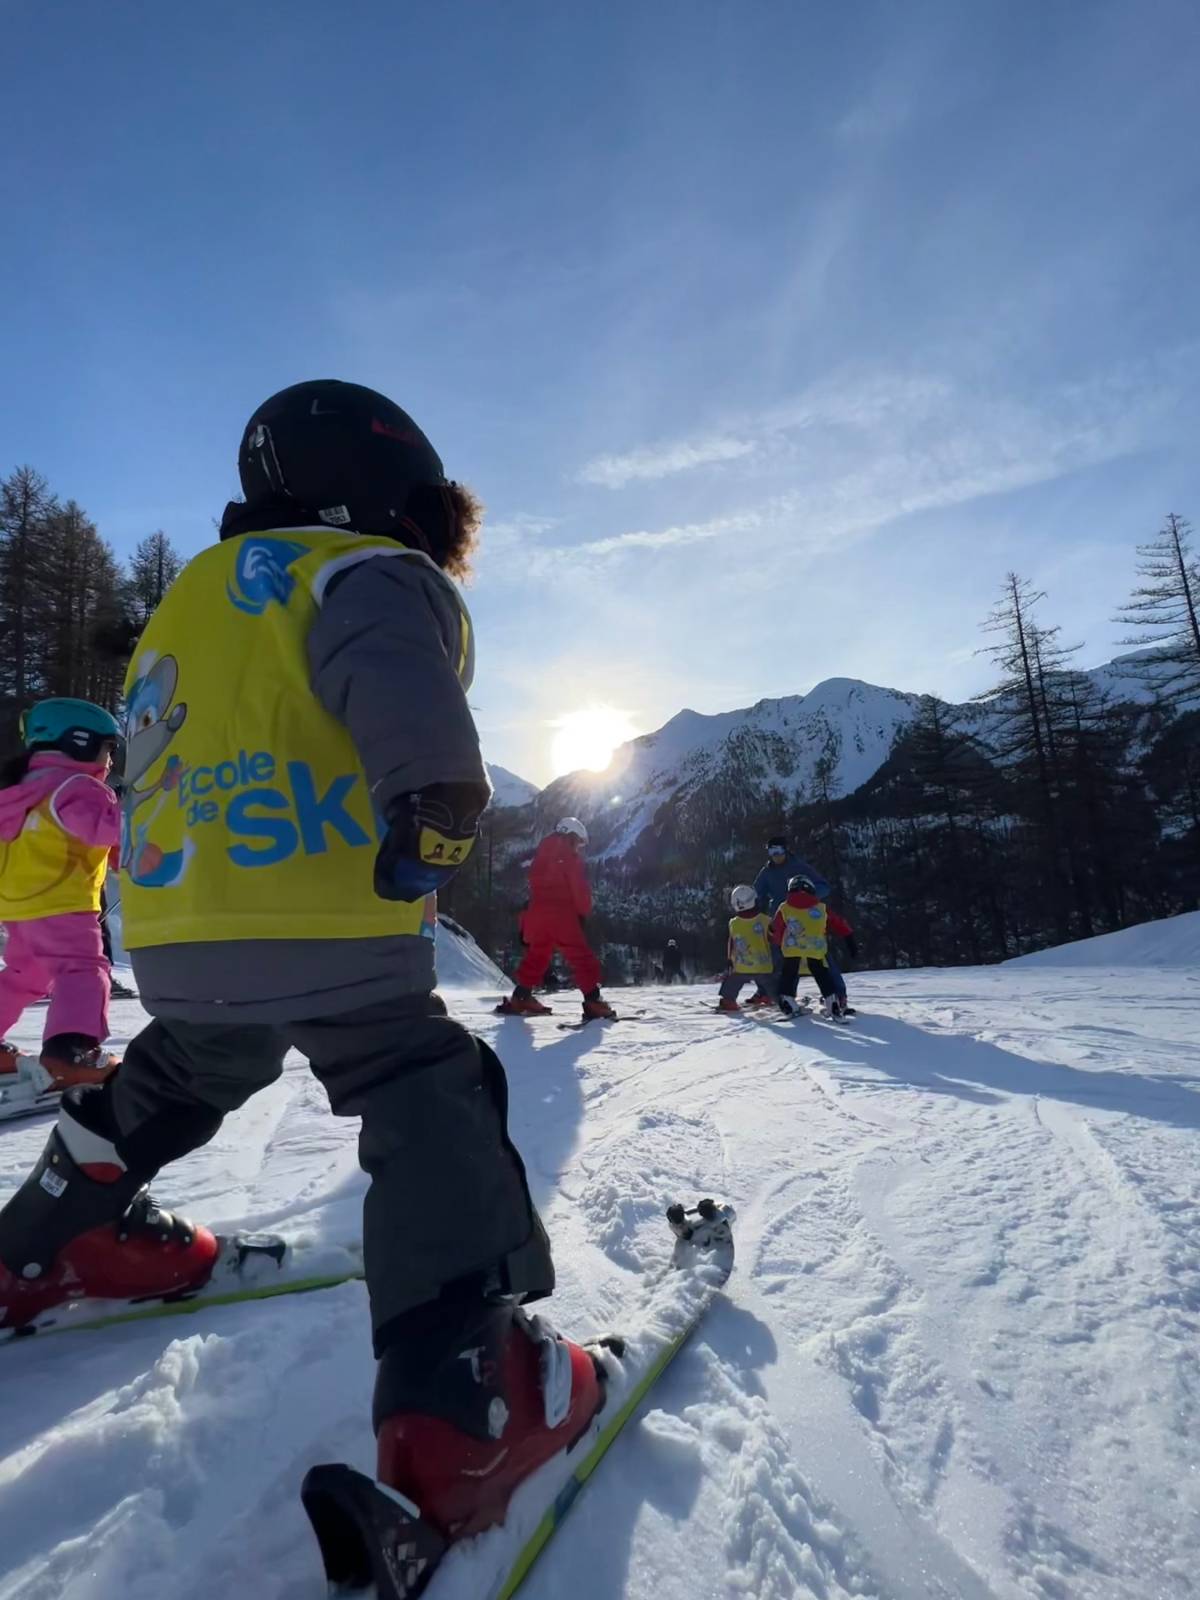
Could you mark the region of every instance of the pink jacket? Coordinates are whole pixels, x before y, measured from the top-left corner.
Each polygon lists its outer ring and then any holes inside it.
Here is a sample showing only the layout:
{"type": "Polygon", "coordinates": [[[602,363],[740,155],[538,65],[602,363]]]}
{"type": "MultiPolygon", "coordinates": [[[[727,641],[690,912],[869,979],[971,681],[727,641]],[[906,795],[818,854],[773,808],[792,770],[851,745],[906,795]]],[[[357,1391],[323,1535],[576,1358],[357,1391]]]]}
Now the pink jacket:
{"type": "Polygon", "coordinates": [[[11,841],[19,835],[28,814],[57,790],[54,810],[61,826],[88,846],[105,846],[116,851],[120,840],[120,804],[115,794],[103,781],[106,768],[101,764],[84,764],[56,752],[41,752],[32,757],[28,774],[21,783],[0,789],[0,841],[11,841]]]}

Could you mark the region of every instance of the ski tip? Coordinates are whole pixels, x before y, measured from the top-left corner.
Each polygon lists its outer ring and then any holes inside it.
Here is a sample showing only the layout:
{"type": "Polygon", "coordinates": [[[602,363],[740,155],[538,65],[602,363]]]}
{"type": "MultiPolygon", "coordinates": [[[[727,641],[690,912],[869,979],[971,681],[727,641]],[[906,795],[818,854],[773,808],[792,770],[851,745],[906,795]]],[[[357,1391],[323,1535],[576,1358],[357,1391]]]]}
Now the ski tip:
{"type": "Polygon", "coordinates": [[[423,1593],[448,1547],[446,1539],[420,1516],[419,1509],[405,1497],[344,1464],[321,1464],[308,1470],[301,1486],[301,1499],[317,1539],[328,1582],[337,1592],[373,1589],[379,1600],[415,1600],[423,1593]]]}
{"type": "Polygon", "coordinates": [[[732,1224],[737,1214],[730,1204],[720,1203],[711,1198],[702,1198],[691,1209],[676,1201],[666,1209],[666,1218],[678,1241],[704,1248],[727,1244],[732,1242],[732,1224]]]}

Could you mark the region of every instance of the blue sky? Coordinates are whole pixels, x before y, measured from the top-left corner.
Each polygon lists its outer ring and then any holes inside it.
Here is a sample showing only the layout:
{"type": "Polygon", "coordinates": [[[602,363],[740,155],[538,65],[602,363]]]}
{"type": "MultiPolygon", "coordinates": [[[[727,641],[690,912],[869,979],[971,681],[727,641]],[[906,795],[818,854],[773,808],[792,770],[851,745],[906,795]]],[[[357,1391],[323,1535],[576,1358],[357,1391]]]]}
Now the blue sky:
{"type": "Polygon", "coordinates": [[[0,471],[27,460],[85,506],[120,551],[159,525],[192,553],[236,486],[235,449],[246,414],[274,389],[308,376],[338,376],[382,388],[416,416],[448,465],[488,502],[490,530],[470,600],[481,642],[475,702],[490,757],[544,782],[554,719],[595,702],[616,706],[646,731],[682,707],[718,711],[843,675],[964,698],[987,681],[975,629],[1010,566],[1050,592],[1045,614],[1101,660],[1123,634],[1109,619],[1133,581],[1133,547],[1171,509],[1200,517],[1198,7],[1187,3],[753,3],[390,3],[6,4],[0,146],[5,225],[0,278],[0,471]]]}

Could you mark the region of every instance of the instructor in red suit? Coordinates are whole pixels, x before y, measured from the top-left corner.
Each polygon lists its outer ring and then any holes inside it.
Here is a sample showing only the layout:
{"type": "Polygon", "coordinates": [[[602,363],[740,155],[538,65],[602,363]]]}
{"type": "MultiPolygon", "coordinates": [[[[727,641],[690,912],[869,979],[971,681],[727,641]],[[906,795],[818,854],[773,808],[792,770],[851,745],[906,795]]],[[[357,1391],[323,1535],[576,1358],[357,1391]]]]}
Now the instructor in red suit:
{"type": "Polygon", "coordinates": [[[610,1017],[616,1015],[600,993],[601,964],[585,937],[583,922],[592,909],[592,897],[582,853],[588,842],[587,828],[577,817],[564,817],[536,849],[529,872],[529,903],[522,920],[522,934],[528,948],[516,974],[513,994],[496,1009],[502,1014],[533,1015],[548,1014],[551,1010],[534,997],[532,987],[542,982],[556,951],[562,952],[583,995],[584,1019],[610,1017]]]}

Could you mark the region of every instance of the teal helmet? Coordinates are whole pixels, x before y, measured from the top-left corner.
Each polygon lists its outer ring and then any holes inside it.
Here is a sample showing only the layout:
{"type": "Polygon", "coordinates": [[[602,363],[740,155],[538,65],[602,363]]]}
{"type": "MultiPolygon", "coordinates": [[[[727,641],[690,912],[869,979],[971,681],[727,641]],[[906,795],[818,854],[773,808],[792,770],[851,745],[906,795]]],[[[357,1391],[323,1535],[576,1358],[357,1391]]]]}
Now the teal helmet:
{"type": "Polygon", "coordinates": [[[21,720],[21,738],[30,751],[55,750],[84,762],[97,760],[105,743],[116,745],[120,738],[120,728],[114,716],[96,704],[76,698],[52,698],[40,702],[25,712],[21,720]]]}

